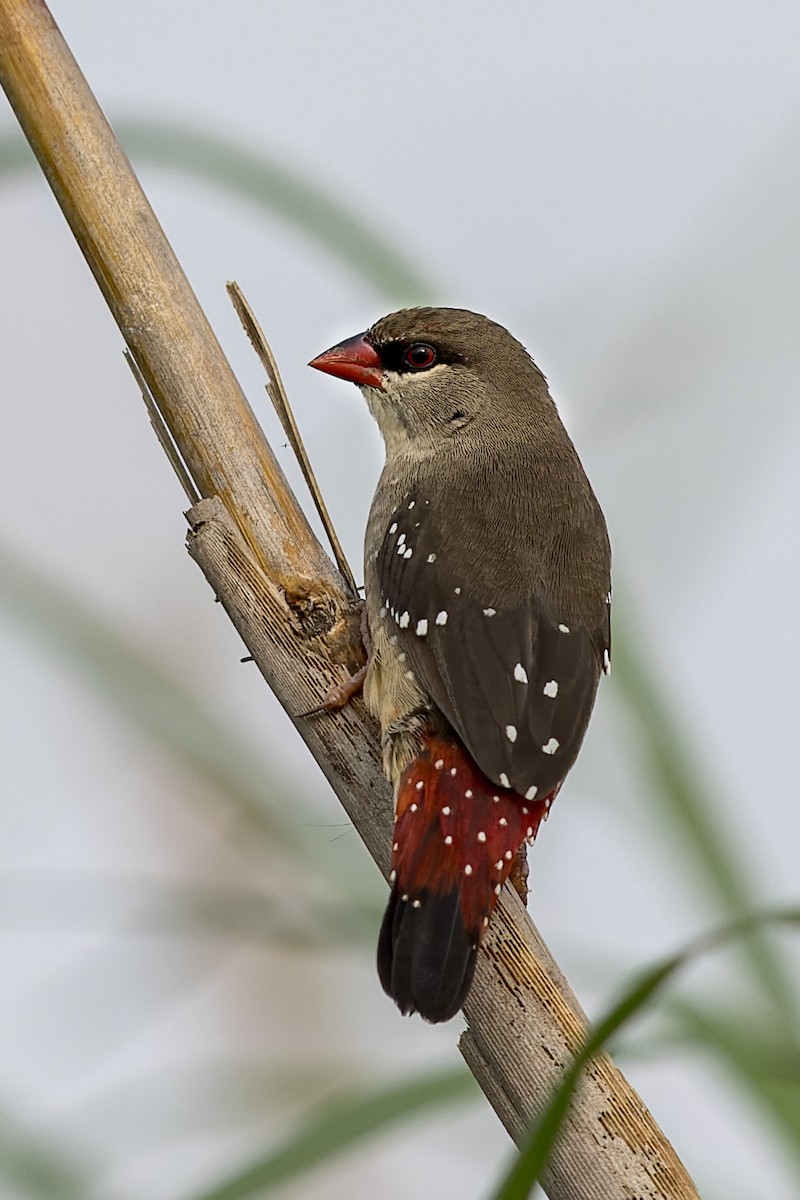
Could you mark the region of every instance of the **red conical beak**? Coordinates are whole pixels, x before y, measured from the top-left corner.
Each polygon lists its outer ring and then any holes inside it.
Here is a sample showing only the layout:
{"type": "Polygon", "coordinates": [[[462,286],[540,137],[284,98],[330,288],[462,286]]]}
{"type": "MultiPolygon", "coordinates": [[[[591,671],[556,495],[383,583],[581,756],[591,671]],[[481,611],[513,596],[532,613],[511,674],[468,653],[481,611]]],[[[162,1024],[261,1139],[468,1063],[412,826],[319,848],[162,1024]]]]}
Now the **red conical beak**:
{"type": "Polygon", "coordinates": [[[382,387],[383,375],[383,366],[379,355],[366,339],[365,334],[359,334],[335,346],[316,357],[308,364],[312,367],[361,386],[382,387]]]}

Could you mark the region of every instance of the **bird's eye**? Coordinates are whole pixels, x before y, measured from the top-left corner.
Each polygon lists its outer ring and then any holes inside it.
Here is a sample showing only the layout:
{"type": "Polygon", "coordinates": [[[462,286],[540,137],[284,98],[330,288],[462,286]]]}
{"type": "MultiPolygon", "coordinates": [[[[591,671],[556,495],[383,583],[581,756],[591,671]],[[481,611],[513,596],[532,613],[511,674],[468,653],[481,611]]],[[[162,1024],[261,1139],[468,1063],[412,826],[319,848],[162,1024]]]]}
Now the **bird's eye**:
{"type": "Polygon", "coordinates": [[[404,361],[407,366],[413,370],[422,370],[431,367],[437,361],[437,352],[431,345],[424,343],[413,343],[406,351],[404,357],[404,361]]]}

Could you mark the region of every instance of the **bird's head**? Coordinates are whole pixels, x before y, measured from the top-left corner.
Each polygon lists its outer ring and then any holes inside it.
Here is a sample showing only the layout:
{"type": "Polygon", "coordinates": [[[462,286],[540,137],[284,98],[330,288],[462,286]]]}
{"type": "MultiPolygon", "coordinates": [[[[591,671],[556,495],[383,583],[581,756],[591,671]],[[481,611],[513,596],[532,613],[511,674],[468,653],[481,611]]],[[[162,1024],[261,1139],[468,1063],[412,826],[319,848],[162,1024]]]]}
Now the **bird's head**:
{"type": "Polygon", "coordinates": [[[310,366],[359,385],[386,441],[387,453],[435,452],[454,439],[468,444],[476,437],[484,441],[519,435],[555,415],[545,380],[521,344],[503,327],[481,315],[463,309],[443,308],[404,309],[382,318],[363,333],[338,344],[311,361],[310,366]]]}

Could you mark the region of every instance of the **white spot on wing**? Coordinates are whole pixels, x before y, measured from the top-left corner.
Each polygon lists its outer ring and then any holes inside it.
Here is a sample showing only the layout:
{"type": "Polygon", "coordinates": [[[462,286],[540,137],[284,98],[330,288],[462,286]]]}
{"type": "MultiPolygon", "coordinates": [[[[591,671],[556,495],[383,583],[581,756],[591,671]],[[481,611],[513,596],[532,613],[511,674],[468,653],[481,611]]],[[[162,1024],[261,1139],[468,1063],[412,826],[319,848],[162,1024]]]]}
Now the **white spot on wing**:
{"type": "Polygon", "coordinates": [[[413,554],[413,549],[410,547],[408,547],[403,555],[403,559],[410,559],[413,554]]]}
{"type": "Polygon", "coordinates": [[[449,816],[451,812],[451,808],[448,806],[443,806],[441,810],[442,814],[446,816],[449,816]]]}
{"type": "Polygon", "coordinates": [[[461,594],[461,587],[456,587],[454,590],[454,594],[459,595],[461,594]]]}
{"type": "Polygon", "coordinates": [[[533,785],[525,793],[525,798],[528,800],[534,800],[538,791],[538,786],[533,785]]]}
{"type": "Polygon", "coordinates": [[[487,617],[491,617],[496,615],[496,610],[492,607],[483,609],[483,615],[487,617]]]}
{"type": "Polygon", "coordinates": [[[501,785],[506,788],[510,787],[508,776],[504,773],[500,773],[499,778],[501,785]]]}
{"type": "Polygon", "coordinates": [[[610,657],[608,649],[604,649],[603,656],[603,670],[606,675],[611,675],[611,664],[610,657]]]}
{"type": "Polygon", "coordinates": [[[549,741],[544,745],[542,747],[543,752],[553,756],[559,747],[559,741],[552,736],[549,741]]]}
{"type": "Polygon", "coordinates": [[[435,768],[441,770],[444,765],[444,760],[440,758],[434,762],[435,768]]]}
{"type": "Polygon", "coordinates": [[[397,530],[398,526],[397,527],[397,522],[393,522],[390,526],[388,531],[390,534],[394,534],[397,530]]]}
{"type": "Polygon", "coordinates": [[[543,689],[543,694],[551,698],[555,698],[558,695],[559,685],[556,680],[550,680],[545,685],[543,689]]]}
{"type": "Polygon", "coordinates": [[[408,611],[405,611],[400,617],[398,623],[401,628],[408,628],[410,621],[410,616],[408,611]]]}
{"type": "Polygon", "coordinates": [[[453,839],[451,835],[447,835],[444,839],[444,843],[447,845],[451,845],[453,841],[453,839]]]}
{"type": "Polygon", "coordinates": [[[517,738],[517,728],[513,725],[507,725],[505,728],[505,732],[507,737],[510,742],[514,743],[517,738]]]}
{"type": "Polygon", "coordinates": [[[435,624],[440,626],[444,626],[447,622],[448,618],[448,614],[446,610],[441,610],[437,615],[435,620],[435,624]]]}
{"type": "Polygon", "coordinates": [[[417,791],[422,791],[424,787],[424,781],[421,780],[417,782],[415,786],[417,791]]]}
{"type": "Polygon", "coordinates": [[[416,634],[421,637],[426,635],[428,630],[428,621],[425,617],[417,622],[416,629],[416,634]]]}
{"type": "Polygon", "coordinates": [[[566,624],[560,623],[558,626],[559,631],[565,634],[570,633],[570,629],[566,624]]]}
{"type": "Polygon", "coordinates": [[[466,875],[471,875],[473,871],[473,867],[469,864],[467,864],[464,869],[465,876],[466,875]]]}
{"type": "Polygon", "coordinates": [[[479,831],[477,835],[477,840],[480,842],[486,842],[487,839],[485,831],[479,831]]]}
{"type": "Polygon", "coordinates": [[[513,674],[515,679],[519,682],[524,684],[528,684],[528,676],[525,669],[521,663],[516,663],[513,674]]]}
{"type": "Polygon", "coordinates": [[[410,510],[414,508],[415,506],[416,501],[415,500],[411,500],[408,505],[408,509],[410,510]]]}
{"type": "Polygon", "coordinates": [[[436,553],[431,553],[427,558],[427,563],[431,564],[435,562],[437,557],[436,553]]]}

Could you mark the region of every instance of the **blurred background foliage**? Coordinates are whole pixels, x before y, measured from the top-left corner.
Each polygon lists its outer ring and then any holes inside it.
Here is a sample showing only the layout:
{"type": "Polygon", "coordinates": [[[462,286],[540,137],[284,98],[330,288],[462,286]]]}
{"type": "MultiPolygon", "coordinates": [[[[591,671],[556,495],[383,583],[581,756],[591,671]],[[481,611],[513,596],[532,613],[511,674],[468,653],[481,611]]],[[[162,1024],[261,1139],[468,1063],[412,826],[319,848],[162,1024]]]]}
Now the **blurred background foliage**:
{"type": "MultiPolygon", "coordinates": [[[[11,1049],[0,1072],[0,1195],[228,1200],[281,1190],[281,1195],[490,1195],[512,1159],[506,1138],[452,1048],[457,1031],[402,1021],[381,996],[372,963],[385,886],[266,690],[192,565],[182,561],[180,500],[117,355],[118,339],[10,117],[0,128],[4,260],[30,288],[6,288],[6,521],[0,527],[0,609],[5,680],[5,798],[0,855],[1,1011],[11,1049]]],[[[504,256],[484,300],[457,281],[474,247],[447,241],[448,206],[461,208],[456,181],[436,180],[444,213],[416,211],[406,225],[353,200],[322,163],[302,170],[291,144],[291,108],[282,149],[268,155],[258,135],[181,119],[178,105],[115,124],[205,302],[256,405],[263,386],[226,310],[220,279],[235,274],[254,303],[283,367],[309,447],[354,563],[379,454],[354,399],[303,379],[296,363],[397,305],[465,302],[509,323],[544,366],[609,516],[616,551],[613,680],[605,687],[585,752],[533,856],[531,912],[594,1019],[616,1000],[612,1050],[681,1152],[704,1197],[800,1196],[800,1039],[797,948],[790,933],[759,923],[673,981],[671,969],[640,973],[703,931],[797,897],[793,670],[798,648],[776,634],[790,625],[798,582],[792,532],[796,507],[797,154],[794,127],[751,139],[710,200],[681,215],[667,253],[625,279],[603,262],[604,246],[585,274],[565,259],[561,293],[522,281],[529,264],[504,256]],[[241,243],[224,241],[218,213],[242,222],[241,243]],[[442,235],[433,256],[425,219],[442,235]]],[[[514,143],[500,146],[503,189],[487,212],[479,196],[462,196],[483,214],[457,229],[492,246],[516,185],[514,143]]],[[[430,130],[413,125],[372,160],[395,186],[419,147],[430,171],[430,130]]],[[[98,52],[78,17],[74,49],[105,103],[98,52]]],[[[536,83],[522,81],[516,100],[540,140],[536,83]]],[[[733,67],[749,60],[743,23],[728,48],[733,67]]],[[[692,122],[656,89],[653,113],[692,122]]],[[[645,23],[628,30],[632,52],[655,34],[645,23]]],[[[357,128],[342,133],[345,154],[363,153],[357,128]]],[[[497,130],[504,114],[498,96],[481,117],[497,130]]],[[[557,219],[582,231],[579,217],[557,202],[557,219]]],[[[259,410],[276,447],[284,444],[265,405],[259,410]]],[[[732,117],[722,109],[715,127],[723,148],[732,117]]],[[[621,30],[631,5],[606,6],[621,30]]],[[[552,13],[544,38],[563,33],[552,13]]]]}

